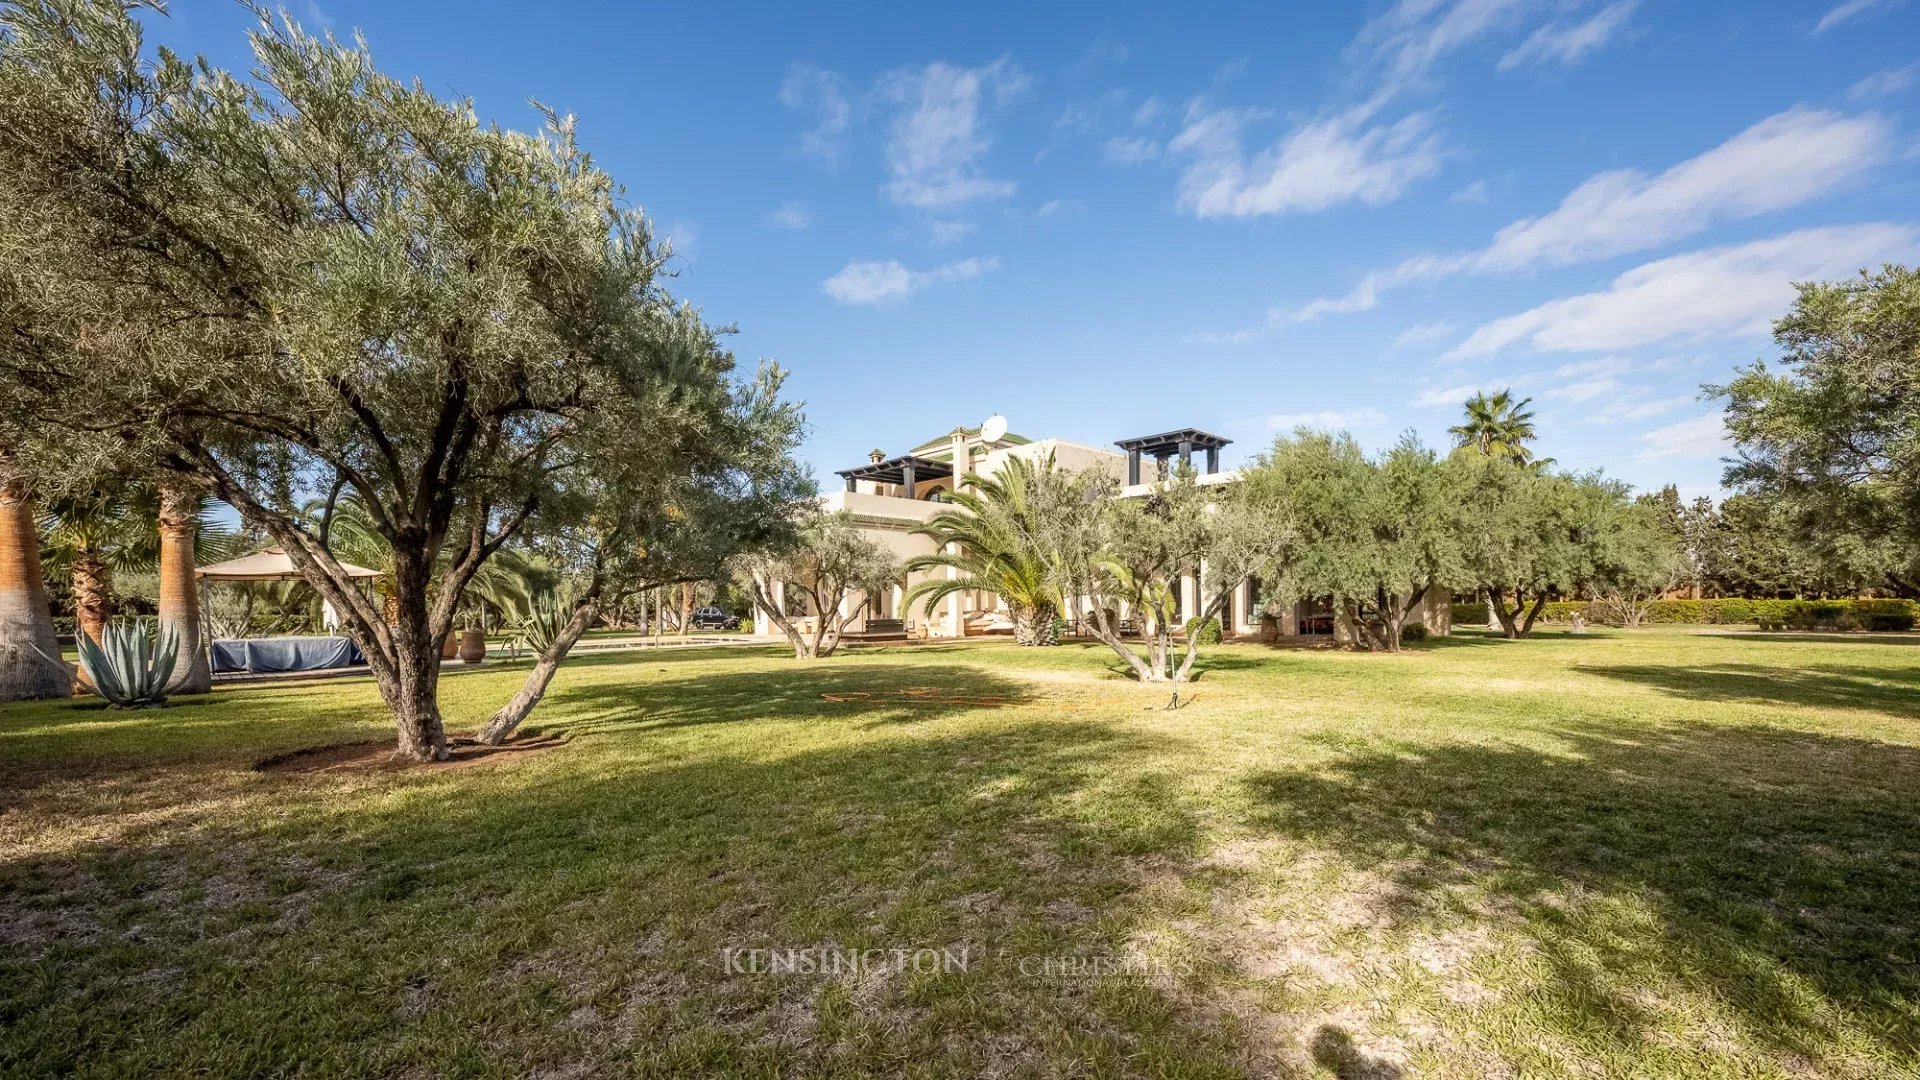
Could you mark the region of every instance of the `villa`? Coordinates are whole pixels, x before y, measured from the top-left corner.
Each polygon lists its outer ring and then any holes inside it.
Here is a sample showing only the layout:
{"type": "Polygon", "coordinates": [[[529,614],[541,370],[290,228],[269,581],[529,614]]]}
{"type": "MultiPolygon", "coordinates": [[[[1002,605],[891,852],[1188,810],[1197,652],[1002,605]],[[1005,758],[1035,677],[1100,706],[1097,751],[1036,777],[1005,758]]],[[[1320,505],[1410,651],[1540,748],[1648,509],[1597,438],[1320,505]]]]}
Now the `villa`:
{"type": "MultiPolygon", "coordinates": [[[[1038,463],[1050,457],[1061,469],[1104,469],[1123,485],[1119,497],[1144,497],[1176,460],[1194,468],[1200,485],[1231,483],[1239,473],[1220,469],[1220,451],[1232,441],[1193,427],[1116,441],[1110,449],[1057,439],[1032,440],[1009,431],[997,416],[979,427],[960,427],[891,459],[876,449],[867,464],[838,471],[844,489],[821,496],[826,511],[849,513],[856,525],[904,561],[936,551],[933,539],[913,532],[945,507],[941,504],[973,474],[992,475],[1014,457],[1038,463]]],[[[882,595],[853,594],[846,603],[857,607],[847,632],[860,635],[952,638],[1011,629],[1011,621],[999,596],[976,590],[951,595],[930,614],[917,603],[908,611],[901,598],[923,576],[951,574],[952,570],[915,571],[882,595]]],[[[1286,616],[1271,621],[1271,632],[1282,636],[1349,635],[1330,604],[1302,599],[1286,616]]],[[[1228,636],[1259,635],[1264,627],[1258,605],[1259,581],[1251,578],[1235,583],[1219,617],[1228,636]]],[[[1176,605],[1181,618],[1204,607],[1202,597],[1220,584],[1208,580],[1204,561],[1197,572],[1182,576],[1176,605]]],[[[1424,597],[1420,614],[1431,630],[1444,634],[1449,628],[1449,595],[1437,588],[1424,597]]],[[[777,633],[766,613],[755,611],[755,630],[762,634],[777,633]]],[[[775,599],[786,604],[785,592],[776,582],[775,599]]]]}

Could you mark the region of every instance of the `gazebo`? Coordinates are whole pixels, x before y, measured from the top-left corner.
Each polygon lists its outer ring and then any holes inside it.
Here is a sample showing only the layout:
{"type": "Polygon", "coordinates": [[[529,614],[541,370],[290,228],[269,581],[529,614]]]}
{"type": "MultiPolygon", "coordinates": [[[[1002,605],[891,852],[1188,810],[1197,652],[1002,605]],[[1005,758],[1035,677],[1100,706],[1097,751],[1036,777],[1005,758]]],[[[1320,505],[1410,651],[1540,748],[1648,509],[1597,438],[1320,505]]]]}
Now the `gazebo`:
{"type": "MultiPolygon", "coordinates": [[[[204,596],[208,582],[278,582],[304,580],[283,547],[270,547],[250,555],[196,568],[195,573],[201,587],[205,638],[209,643],[211,669],[215,672],[265,672],[319,670],[357,665],[365,661],[358,648],[349,638],[335,635],[213,640],[210,623],[210,608],[204,596]]],[[[357,583],[386,576],[380,571],[342,562],[340,567],[357,583]]],[[[330,604],[325,604],[325,620],[329,627],[339,624],[330,604]]]]}

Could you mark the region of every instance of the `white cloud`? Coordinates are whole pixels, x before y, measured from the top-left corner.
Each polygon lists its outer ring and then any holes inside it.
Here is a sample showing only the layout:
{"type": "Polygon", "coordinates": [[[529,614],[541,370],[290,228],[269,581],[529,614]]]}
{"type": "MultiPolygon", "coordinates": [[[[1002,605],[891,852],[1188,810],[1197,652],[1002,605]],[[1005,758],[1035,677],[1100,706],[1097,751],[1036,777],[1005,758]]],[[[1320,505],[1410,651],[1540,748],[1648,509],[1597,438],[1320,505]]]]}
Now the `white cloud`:
{"type": "Polygon", "coordinates": [[[1920,244],[1920,233],[1906,224],[1878,223],[1802,230],[1767,240],[1703,250],[1646,263],[1618,276],[1602,291],[1555,300],[1521,313],[1483,324],[1447,355],[1451,359],[1490,355],[1518,343],[1543,351],[1597,351],[1633,348],[1668,340],[1759,333],[1792,302],[1794,280],[1841,277],[1886,260],[1910,258],[1920,244]]]}
{"type": "Polygon", "coordinates": [[[1486,203],[1491,195],[1488,183],[1484,180],[1475,180],[1462,187],[1449,196],[1449,203],[1478,205],[1486,203]]]}
{"type": "Polygon", "coordinates": [[[1654,248],[1699,232],[1718,222],[1757,216],[1795,206],[1846,186],[1887,157],[1894,135],[1891,123],[1874,114],[1851,117],[1829,111],[1795,108],[1762,120],[1720,145],[1653,176],[1629,168],[1600,173],[1579,184],[1553,211],[1504,226],[1486,248],[1447,255],[1420,255],[1366,275],[1346,296],[1310,301],[1291,316],[1300,319],[1370,310],[1385,290],[1408,283],[1464,273],[1514,272],[1544,266],[1568,265],[1654,248]]]}
{"type": "Polygon", "coordinates": [[[1139,137],[1113,137],[1103,145],[1102,160],[1109,164],[1130,165],[1144,163],[1157,157],[1160,148],[1153,140],[1139,137]]]}
{"type": "Polygon", "coordinates": [[[1692,403],[1697,399],[1689,395],[1655,399],[1636,398],[1604,405],[1586,418],[1587,422],[1598,423],[1613,423],[1639,421],[1652,418],[1692,403]]]}
{"type": "Polygon", "coordinates": [[[1901,67],[1884,69],[1860,80],[1851,86],[1848,92],[1849,99],[1860,102],[1894,96],[1911,88],[1920,74],[1920,63],[1913,63],[1901,67]]]}
{"type": "Polygon", "coordinates": [[[1577,404],[1584,403],[1605,395],[1617,395],[1623,392],[1623,384],[1616,378],[1609,376],[1599,376],[1549,389],[1542,394],[1543,398],[1577,404]]]}
{"type": "Polygon", "coordinates": [[[1073,204],[1061,199],[1056,198],[1045,201],[1033,210],[1033,217],[1042,219],[1051,217],[1071,208],[1073,204]]]}
{"type": "Polygon", "coordinates": [[[1247,328],[1231,331],[1201,331],[1186,335],[1184,340],[1191,343],[1234,346],[1250,344],[1264,337],[1266,332],[1263,328],[1247,328]]]}
{"type": "Polygon", "coordinates": [[[1829,10],[1819,21],[1814,30],[1816,34],[1822,33],[1834,27],[1875,11],[1890,10],[1904,4],[1905,0],[1845,0],[1829,10]]]}
{"type": "Polygon", "coordinates": [[[803,230],[809,228],[812,222],[812,210],[802,201],[788,201],[769,213],[766,217],[767,224],[778,228],[794,230],[803,230]]]}
{"type": "Polygon", "coordinates": [[[1576,23],[1553,22],[1538,28],[1519,45],[1504,55],[1497,66],[1503,72],[1526,65],[1548,63],[1573,64],[1589,53],[1606,45],[1625,26],[1639,0],[1619,0],[1586,19],[1576,23]]]}
{"type": "Polygon", "coordinates": [[[1130,49],[1123,43],[1101,35],[1088,45],[1078,58],[1064,69],[1065,74],[1075,77],[1088,75],[1105,68],[1117,68],[1125,64],[1130,56],[1130,49]]]}
{"type": "Polygon", "coordinates": [[[690,265],[697,260],[701,247],[701,230],[698,222],[690,219],[679,219],[662,224],[658,230],[658,236],[674,255],[690,265]]]}
{"type": "Polygon", "coordinates": [[[910,270],[898,261],[854,260],[822,284],[823,291],[838,303],[850,305],[872,305],[899,301],[932,284],[972,279],[999,267],[998,258],[988,257],[965,259],[926,271],[910,270]]]}
{"type": "Polygon", "coordinates": [[[1476,394],[1487,391],[1488,387],[1477,384],[1429,388],[1418,394],[1414,400],[1415,405],[1421,407],[1441,407],[1461,405],[1476,394]]]}
{"type": "Polygon", "coordinates": [[[1441,321],[1415,324],[1398,335],[1393,343],[1396,348],[1428,343],[1445,338],[1455,332],[1456,327],[1453,323],[1441,321]]]}
{"type": "Polygon", "coordinates": [[[1637,369],[1638,365],[1630,358],[1614,355],[1570,361],[1557,368],[1553,374],[1563,378],[1586,377],[1615,376],[1629,373],[1637,369]]]}
{"type": "Polygon", "coordinates": [[[957,242],[972,234],[978,227],[972,222],[945,220],[932,222],[928,225],[933,244],[942,246],[957,242]]]}
{"type": "Polygon", "coordinates": [[[901,206],[936,209],[956,206],[979,199],[1009,197],[1016,189],[1015,182],[983,175],[981,161],[993,142],[983,122],[983,105],[1005,105],[1026,91],[1031,80],[1006,57],[984,67],[966,68],[938,62],[915,68],[896,70],[880,79],[879,95],[899,108],[889,128],[885,157],[892,178],[883,189],[891,200],[901,206]]]}
{"type": "Polygon", "coordinates": [[[1203,100],[1190,106],[1182,128],[1167,149],[1191,159],[1179,178],[1179,207],[1201,218],[1226,218],[1317,211],[1350,202],[1379,206],[1399,198],[1412,184],[1438,171],[1442,155],[1428,113],[1414,112],[1392,121],[1375,122],[1379,99],[1297,127],[1271,146],[1249,156],[1243,146],[1242,130],[1261,114],[1242,110],[1210,108],[1203,100]]]}
{"type": "Polygon", "coordinates": [[[1369,52],[1385,64],[1390,78],[1396,82],[1412,82],[1424,79],[1434,65],[1446,55],[1482,38],[1509,28],[1536,5],[1535,0],[1399,0],[1393,7],[1367,24],[1356,40],[1356,48],[1369,52]]]}
{"type": "Polygon", "coordinates": [[[1643,448],[1637,457],[1640,462],[1669,458],[1711,458],[1723,456],[1732,444],[1725,429],[1723,414],[1715,412],[1655,429],[1639,436],[1643,448]]]}
{"type": "Polygon", "coordinates": [[[1157,97],[1150,96],[1141,102],[1133,114],[1132,122],[1134,127],[1148,127],[1157,123],[1167,112],[1165,104],[1157,97]]]}
{"type": "Polygon", "coordinates": [[[811,112],[815,118],[815,125],[797,137],[794,146],[796,152],[817,159],[830,168],[837,168],[842,162],[852,118],[852,107],[846,95],[843,81],[837,73],[806,65],[796,64],[789,70],[779,93],[781,103],[791,109],[811,112]]]}
{"type": "Polygon", "coordinates": [[[1088,134],[1111,124],[1113,116],[1124,108],[1128,95],[1124,89],[1112,88],[1093,98],[1072,102],[1063,108],[1054,124],[1054,129],[1083,134],[1088,134]]]}
{"type": "Polygon", "coordinates": [[[1272,429],[1289,431],[1302,427],[1325,431],[1340,431],[1372,427],[1386,422],[1387,416],[1377,408],[1364,408],[1350,411],[1327,411],[1273,415],[1267,418],[1267,426],[1272,429]]]}
{"type": "Polygon", "coordinates": [[[1218,87],[1233,81],[1246,74],[1250,67],[1251,61],[1251,54],[1243,54],[1217,66],[1211,74],[1211,82],[1218,87]]]}
{"type": "Polygon", "coordinates": [[[1892,137],[1891,125],[1876,115],[1850,117],[1829,111],[1795,108],[1763,120],[1716,147],[1652,177],[1631,168],[1596,174],[1573,190],[1553,212],[1507,225],[1475,260],[1479,270],[1512,270],[1541,265],[1562,265],[1641,250],[1699,232],[1717,221],[1750,217],[1790,207],[1837,189],[1883,159],[1892,137]]]}
{"type": "Polygon", "coordinates": [[[1372,309],[1378,304],[1379,278],[1373,274],[1367,274],[1348,294],[1338,297],[1320,298],[1294,309],[1276,309],[1274,319],[1281,323],[1314,321],[1329,315],[1350,314],[1372,309]]]}

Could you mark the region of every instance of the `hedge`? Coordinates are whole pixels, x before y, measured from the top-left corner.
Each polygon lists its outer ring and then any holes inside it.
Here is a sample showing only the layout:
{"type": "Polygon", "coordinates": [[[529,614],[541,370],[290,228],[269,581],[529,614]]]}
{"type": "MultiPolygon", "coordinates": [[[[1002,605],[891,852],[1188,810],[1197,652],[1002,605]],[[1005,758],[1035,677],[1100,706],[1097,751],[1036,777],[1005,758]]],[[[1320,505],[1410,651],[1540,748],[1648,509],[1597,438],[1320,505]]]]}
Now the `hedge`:
{"type": "MultiPolygon", "coordinates": [[[[1844,600],[1795,600],[1724,598],[1696,600],[1656,600],[1648,604],[1642,624],[1757,625],[1765,629],[1902,631],[1912,629],[1920,615],[1920,604],[1902,599],[1844,600]]],[[[1590,601],[1549,601],[1536,621],[1547,624],[1567,624],[1575,612],[1582,612],[1590,624],[1602,623],[1590,601]]],[[[1488,606],[1483,602],[1452,604],[1452,622],[1463,625],[1485,625],[1488,606]]]]}

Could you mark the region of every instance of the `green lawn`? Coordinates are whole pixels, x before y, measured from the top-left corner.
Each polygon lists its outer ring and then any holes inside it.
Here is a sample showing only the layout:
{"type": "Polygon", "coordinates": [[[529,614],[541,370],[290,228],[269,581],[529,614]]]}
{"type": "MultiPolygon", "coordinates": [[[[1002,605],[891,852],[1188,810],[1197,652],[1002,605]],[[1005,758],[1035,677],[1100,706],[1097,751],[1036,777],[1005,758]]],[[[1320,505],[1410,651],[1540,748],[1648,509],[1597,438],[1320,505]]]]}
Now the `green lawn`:
{"type": "MultiPolygon", "coordinates": [[[[759,647],[588,656],[563,671],[535,726],[572,737],[557,750],[441,772],[258,773],[252,762],[297,747],[387,736],[371,686],[344,681],[230,690],[160,713],[107,713],[80,703],[0,708],[0,1074],[123,1076],[759,1076],[1890,1077],[1920,1072],[1920,640],[1655,631],[1504,642],[1469,633],[1400,657],[1219,647],[1182,710],[1124,681],[1100,648],[1024,650],[1000,643],[861,650],[810,665],[759,647]],[[964,950],[965,970],[750,974],[728,971],[723,948],[964,950]]],[[[505,666],[445,681],[449,721],[468,727],[509,693],[519,673],[505,666]]]]}

